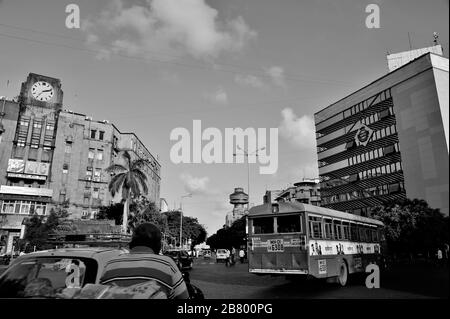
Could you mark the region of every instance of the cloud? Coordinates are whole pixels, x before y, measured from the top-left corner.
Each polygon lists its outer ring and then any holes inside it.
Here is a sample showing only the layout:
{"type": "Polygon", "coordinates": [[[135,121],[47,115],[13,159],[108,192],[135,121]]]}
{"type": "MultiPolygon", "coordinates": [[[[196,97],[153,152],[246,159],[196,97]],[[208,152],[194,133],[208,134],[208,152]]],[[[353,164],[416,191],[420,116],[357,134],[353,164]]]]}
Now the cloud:
{"type": "Polygon", "coordinates": [[[261,88],[265,85],[264,84],[261,78],[253,75],[245,75],[237,74],[234,79],[235,82],[240,85],[246,87],[261,88]]]}
{"type": "Polygon", "coordinates": [[[148,0],[132,1],[112,0],[95,19],[89,19],[84,22],[83,29],[86,33],[88,46],[95,49],[103,48],[109,50],[113,53],[123,53],[135,56],[155,56],[172,59],[171,55],[190,55],[196,58],[212,59],[216,57],[223,52],[240,52],[250,40],[256,37],[257,33],[249,28],[242,17],[219,21],[217,10],[211,7],[203,0],[148,0]]]}
{"type": "Polygon", "coordinates": [[[181,174],[180,178],[183,182],[185,191],[192,194],[193,195],[207,195],[212,193],[212,192],[208,186],[209,181],[209,177],[193,177],[193,176],[189,174],[185,173],[181,174]]]}
{"type": "Polygon", "coordinates": [[[204,98],[209,101],[215,104],[225,105],[228,104],[228,95],[226,91],[221,87],[219,87],[219,88],[212,92],[210,92],[204,93],[204,98]]]}
{"type": "Polygon", "coordinates": [[[280,135],[287,140],[293,145],[301,149],[306,149],[315,147],[316,143],[314,121],[312,117],[306,115],[299,117],[290,108],[286,108],[281,111],[282,119],[279,128],[280,135]]]}
{"type": "Polygon", "coordinates": [[[265,73],[269,76],[272,81],[274,85],[281,87],[286,87],[284,72],[284,70],[282,67],[276,66],[271,66],[273,67],[265,68],[265,73]]]}

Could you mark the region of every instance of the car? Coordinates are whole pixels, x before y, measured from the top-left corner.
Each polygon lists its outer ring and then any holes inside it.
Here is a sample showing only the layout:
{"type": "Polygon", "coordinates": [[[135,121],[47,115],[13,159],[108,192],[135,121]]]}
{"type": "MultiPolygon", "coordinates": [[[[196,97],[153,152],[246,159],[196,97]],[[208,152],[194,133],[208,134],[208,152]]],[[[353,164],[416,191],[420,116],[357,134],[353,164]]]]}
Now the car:
{"type": "Polygon", "coordinates": [[[202,253],[204,258],[207,259],[211,258],[211,251],[209,250],[203,250],[203,251],[202,253]]]}
{"type": "Polygon", "coordinates": [[[227,250],[225,249],[217,249],[216,254],[216,261],[217,263],[221,261],[225,262],[226,261],[228,257],[227,256],[227,250]]]}
{"type": "Polygon", "coordinates": [[[180,270],[185,269],[192,269],[193,265],[193,259],[186,250],[177,249],[173,249],[165,252],[164,255],[171,257],[175,262],[179,268],[180,270]]]}
{"type": "Polygon", "coordinates": [[[66,288],[70,286],[77,287],[82,287],[88,284],[99,284],[100,278],[107,262],[125,253],[129,253],[127,249],[92,247],[86,248],[73,248],[55,249],[36,252],[17,257],[0,277],[0,298],[25,298],[36,292],[36,285],[41,285],[40,290],[45,291],[44,296],[38,297],[49,297],[61,292],[66,288]],[[49,295],[50,287],[53,293],[49,295]]]}

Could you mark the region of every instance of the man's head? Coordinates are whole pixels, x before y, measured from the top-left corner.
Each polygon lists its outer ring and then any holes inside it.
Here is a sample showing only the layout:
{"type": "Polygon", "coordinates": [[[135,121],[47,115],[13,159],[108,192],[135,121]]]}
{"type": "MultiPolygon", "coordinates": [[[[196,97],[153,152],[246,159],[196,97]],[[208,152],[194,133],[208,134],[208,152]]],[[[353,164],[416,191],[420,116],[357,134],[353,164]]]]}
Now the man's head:
{"type": "Polygon", "coordinates": [[[155,252],[153,253],[159,254],[161,247],[161,233],[158,227],[151,223],[143,223],[134,230],[132,238],[130,244],[130,249],[131,249],[137,246],[145,246],[150,248],[155,252]]]}

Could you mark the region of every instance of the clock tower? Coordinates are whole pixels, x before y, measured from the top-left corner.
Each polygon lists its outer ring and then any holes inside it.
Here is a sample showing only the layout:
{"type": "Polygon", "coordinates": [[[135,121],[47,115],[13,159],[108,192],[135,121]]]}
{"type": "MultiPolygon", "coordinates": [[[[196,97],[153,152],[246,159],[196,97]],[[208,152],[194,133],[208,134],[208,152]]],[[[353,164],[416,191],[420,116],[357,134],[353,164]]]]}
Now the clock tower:
{"type": "Polygon", "coordinates": [[[30,73],[26,81],[22,85],[20,95],[20,101],[23,106],[34,106],[48,108],[58,111],[62,109],[63,93],[61,89],[61,83],[59,79],[32,73],[30,73]]]}

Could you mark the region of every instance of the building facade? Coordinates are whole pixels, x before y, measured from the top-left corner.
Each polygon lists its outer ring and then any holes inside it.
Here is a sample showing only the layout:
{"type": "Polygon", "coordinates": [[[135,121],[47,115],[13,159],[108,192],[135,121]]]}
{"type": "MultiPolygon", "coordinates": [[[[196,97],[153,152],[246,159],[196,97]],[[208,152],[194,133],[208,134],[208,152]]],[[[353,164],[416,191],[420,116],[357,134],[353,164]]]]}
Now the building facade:
{"type": "Polygon", "coordinates": [[[301,182],[294,183],[294,186],[288,188],[284,190],[279,193],[275,200],[277,202],[297,202],[320,206],[320,184],[318,180],[303,179],[301,182]]]}
{"type": "Polygon", "coordinates": [[[64,207],[70,214],[71,218],[87,219],[94,218],[99,208],[121,200],[119,194],[113,199],[108,190],[108,184],[112,176],[104,170],[114,163],[124,164],[121,152],[127,150],[133,159],[140,158],[148,160],[143,170],[147,177],[148,192],[147,197],[159,206],[160,178],[161,165],[134,133],[123,133],[114,125],[106,121],[96,121],[84,115],[63,109],[63,93],[60,80],[36,74],[30,74],[22,86],[18,102],[3,100],[0,127],[0,214],[2,218],[0,222],[0,233],[7,242],[6,247],[9,252],[14,238],[24,232],[23,219],[31,214],[48,215],[51,208],[64,207]]]}
{"type": "Polygon", "coordinates": [[[447,215],[449,211],[449,159],[448,136],[449,119],[448,88],[448,59],[432,53],[427,53],[412,61],[395,68],[389,73],[341,100],[316,113],[315,118],[319,172],[321,184],[321,206],[366,216],[370,208],[390,200],[406,198],[416,198],[425,199],[431,207],[440,209],[447,215]]]}

